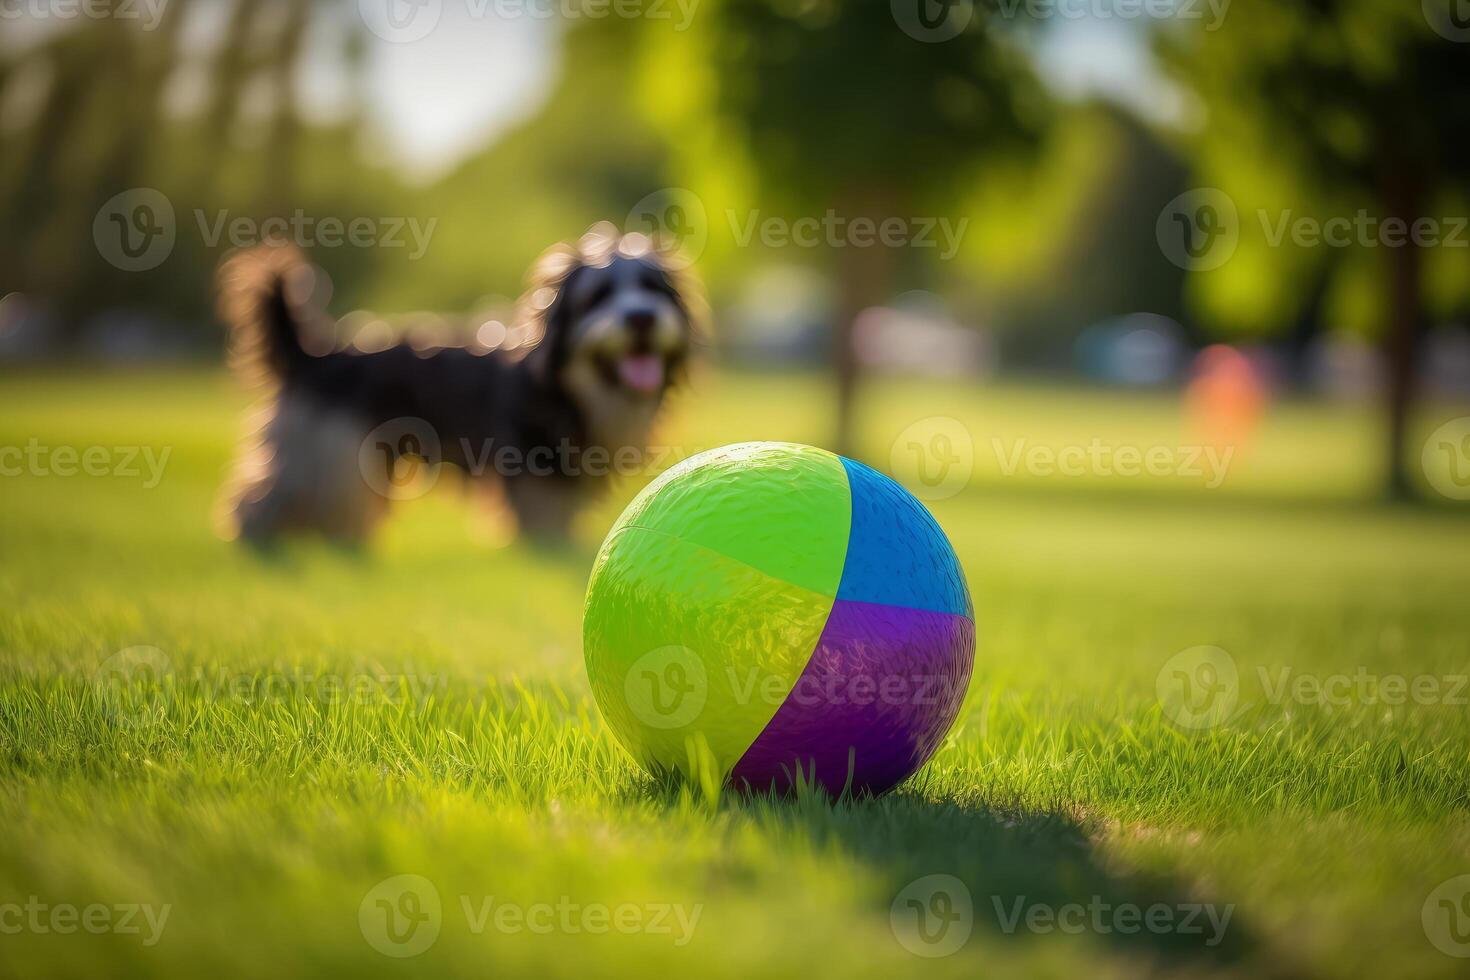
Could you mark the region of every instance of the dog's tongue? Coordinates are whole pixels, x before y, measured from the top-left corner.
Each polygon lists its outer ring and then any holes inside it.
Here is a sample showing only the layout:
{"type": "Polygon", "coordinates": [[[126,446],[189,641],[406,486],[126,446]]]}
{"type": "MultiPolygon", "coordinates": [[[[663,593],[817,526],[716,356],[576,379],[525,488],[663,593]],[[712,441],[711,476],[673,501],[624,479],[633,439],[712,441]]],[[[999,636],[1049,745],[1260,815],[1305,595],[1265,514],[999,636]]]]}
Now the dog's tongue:
{"type": "Polygon", "coordinates": [[[651,392],[656,390],[663,384],[664,367],[662,359],[657,354],[629,354],[621,358],[618,364],[618,372],[621,382],[628,387],[641,392],[651,392]]]}

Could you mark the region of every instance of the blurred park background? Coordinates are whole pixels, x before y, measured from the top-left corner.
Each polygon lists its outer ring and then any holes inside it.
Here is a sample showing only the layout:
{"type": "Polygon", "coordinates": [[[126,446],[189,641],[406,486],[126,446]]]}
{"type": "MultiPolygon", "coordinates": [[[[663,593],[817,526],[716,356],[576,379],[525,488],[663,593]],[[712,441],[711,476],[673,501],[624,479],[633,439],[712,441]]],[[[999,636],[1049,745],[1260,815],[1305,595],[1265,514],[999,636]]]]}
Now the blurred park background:
{"type": "Polygon", "coordinates": [[[0,976],[765,976],[1462,976],[1470,947],[1470,548],[1470,8],[1461,0],[10,0],[0,0],[0,934],[0,976]],[[209,514],[251,396],[224,371],[212,276],[229,250],[283,237],[310,253],[341,344],[382,345],[400,328],[496,344],[535,255],[600,220],[678,239],[707,285],[715,318],[708,351],[658,427],[655,466],[729,441],[783,439],[846,449],[913,488],[954,542],[976,603],[977,657],[965,708],[943,747],[915,778],[881,801],[765,801],[648,781],[602,723],[582,666],[581,613],[593,548],[647,475],[624,481],[580,516],[572,548],[538,549],[442,483],[402,506],[362,554],[306,543],[267,558],[215,538],[209,514]],[[694,938],[503,931],[470,914],[485,896],[514,902],[673,903],[704,909],[694,938]],[[1009,909],[1148,908],[1228,911],[1224,939],[1165,928],[1038,929],[1009,909]],[[38,902],[72,913],[124,902],[172,912],[162,937],[13,925],[38,902]],[[443,913],[414,950],[387,932],[383,887],[416,875],[443,913]],[[939,879],[972,915],[946,953],[914,933],[913,887],[939,879]]]}
{"type": "MultiPolygon", "coordinates": [[[[1374,481],[1383,494],[1432,496],[1416,431],[1463,412],[1430,407],[1470,397],[1470,25],[1456,0],[898,0],[882,5],[822,0],[27,0],[3,4],[0,74],[0,364],[217,359],[224,337],[212,315],[211,278],[223,254],[269,237],[296,240],[330,275],[329,309],[342,320],[343,341],[414,310],[452,314],[444,330],[495,333],[534,255],[599,220],[678,238],[706,281],[716,313],[713,361],[752,369],[829,371],[836,408],[829,444],[848,448],[863,377],[881,372],[985,385],[997,377],[1178,392],[1220,440],[1242,443],[1269,406],[1300,396],[1375,411],[1374,481]]],[[[1470,450],[1453,431],[1444,451],[1450,477],[1470,483],[1470,450]]]]}

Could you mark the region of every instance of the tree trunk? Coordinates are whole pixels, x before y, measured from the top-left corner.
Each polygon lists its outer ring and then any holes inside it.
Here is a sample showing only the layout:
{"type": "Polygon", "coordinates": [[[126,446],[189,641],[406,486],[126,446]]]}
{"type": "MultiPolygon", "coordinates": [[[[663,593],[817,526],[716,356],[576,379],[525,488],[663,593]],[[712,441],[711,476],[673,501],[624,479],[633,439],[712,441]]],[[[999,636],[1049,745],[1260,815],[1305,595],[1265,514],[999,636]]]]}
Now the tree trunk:
{"type": "MultiPolygon", "coordinates": [[[[861,370],[854,341],[856,320],[864,310],[889,300],[895,260],[893,249],[876,240],[860,246],[845,241],[837,246],[837,305],[832,342],[832,361],[836,391],[836,412],[833,450],[842,455],[852,455],[855,451],[855,416],[861,370]]],[[[884,194],[850,195],[845,202],[847,209],[840,212],[849,222],[856,217],[870,217],[879,222],[892,211],[885,207],[884,194]]]]}
{"type": "MultiPolygon", "coordinates": [[[[1402,245],[1384,248],[1388,269],[1388,305],[1384,351],[1387,374],[1385,387],[1387,435],[1387,493],[1392,500],[1406,500],[1416,495],[1416,486],[1409,463],[1408,430],[1418,391],[1418,358],[1424,322],[1422,287],[1422,252],[1412,235],[1406,235],[1402,245]]],[[[1411,228],[1418,212],[1419,195],[1417,181],[1398,171],[1383,182],[1382,200],[1386,218],[1397,217],[1411,228]]]]}

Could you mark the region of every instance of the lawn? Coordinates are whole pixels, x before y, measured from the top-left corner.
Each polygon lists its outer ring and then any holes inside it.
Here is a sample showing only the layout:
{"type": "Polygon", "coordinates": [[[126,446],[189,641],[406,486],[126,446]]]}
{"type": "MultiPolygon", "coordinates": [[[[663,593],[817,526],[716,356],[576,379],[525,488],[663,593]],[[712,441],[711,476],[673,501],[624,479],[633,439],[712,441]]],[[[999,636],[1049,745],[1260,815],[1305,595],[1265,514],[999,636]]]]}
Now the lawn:
{"type": "MultiPolygon", "coordinates": [[[[0,478],[0,971],[7,976],[689,976],[1464,975],[1470,935],[1470,847],[1470,513],[1448,506],[1390,507],[1374,503],[1376,429],[1366,408],[1282,403],[1216,488],[1189,474],[1067,476],[1008,466],[1018,446],[1176,446],[1190,439],[1175,396],[887,381],[872,388],[861,422],[863,457],[887,470],[901,433],[957,424],[972,441],[974,476],[931,507],[964,561],[976,608],[979,644],[969,699],[945,746],[915,778],[881,801],[765,800],[650,782],[602,726],[581,666],[580,609],[591,553],[638,479],[581,519],[578,546],[550,551],[508,539],[502,524],[447,482],[399,510],[365,554],[305,542],[265,559],[213,537],[209,510],[245,399],[221,373],[182,370],[131,374],[34,374],[0,377],[0,446],[101,448],[108,475],[63,475],[59,458],[0,478]],[[1188,678],[1219,686],[1220,715],[1195,716],[1170,695],[1188,678]],[[143,447],[128,475],[123,447],[143,447]]],[[[705,374],[660,435],[676,456],[743,438],[821,442],[829,427],[822,387],[809,377],[705,374]]],[[[1465,410],[1444,405],[1423,419],[1424,431],[1465,410]]]]}

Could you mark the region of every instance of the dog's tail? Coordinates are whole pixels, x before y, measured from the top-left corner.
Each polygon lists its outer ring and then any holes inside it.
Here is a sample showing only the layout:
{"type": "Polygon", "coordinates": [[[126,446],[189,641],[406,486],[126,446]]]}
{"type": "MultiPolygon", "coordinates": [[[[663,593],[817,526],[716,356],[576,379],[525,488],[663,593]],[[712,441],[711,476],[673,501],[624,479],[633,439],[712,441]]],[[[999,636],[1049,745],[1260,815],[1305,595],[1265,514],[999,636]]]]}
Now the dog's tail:
{"type": "Polygon", "coordinates": [[[271,385],[291,375],[312,357],[305,343],[311,315],[305,306],[317,273],[294,247],[268,245],[235,254],[222,264],[219,275],[219,313],[231,330],[230,364],[248,383],[271,385]]]}

